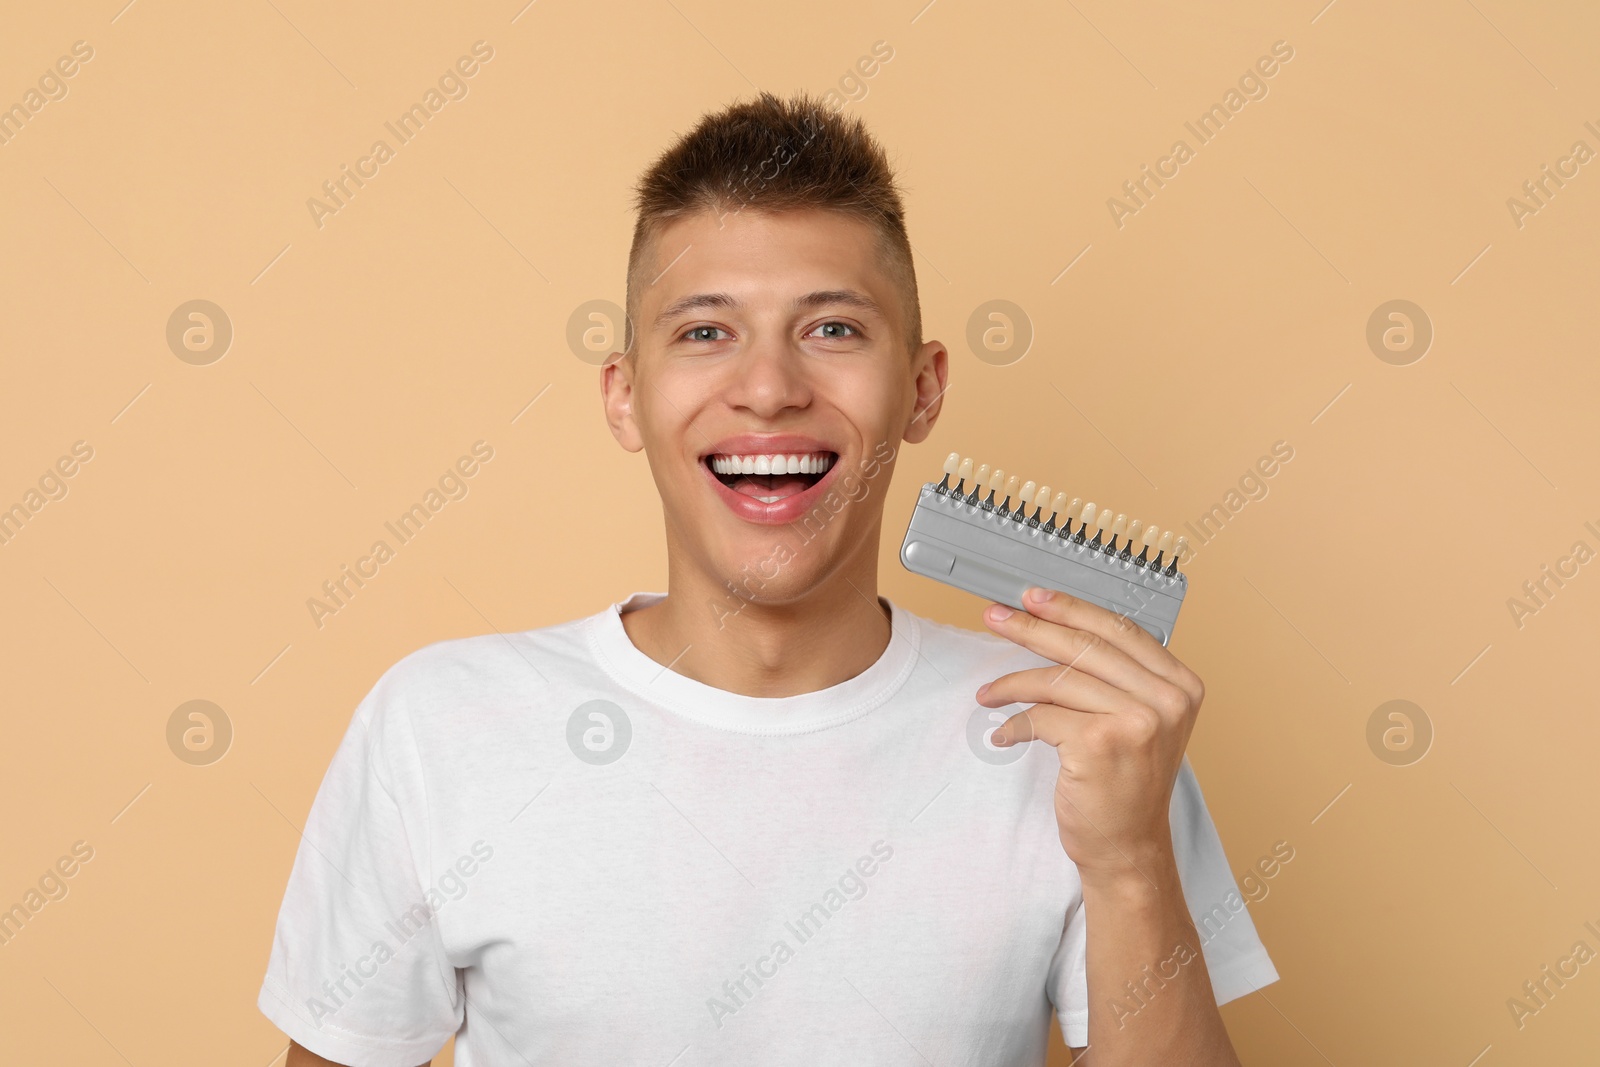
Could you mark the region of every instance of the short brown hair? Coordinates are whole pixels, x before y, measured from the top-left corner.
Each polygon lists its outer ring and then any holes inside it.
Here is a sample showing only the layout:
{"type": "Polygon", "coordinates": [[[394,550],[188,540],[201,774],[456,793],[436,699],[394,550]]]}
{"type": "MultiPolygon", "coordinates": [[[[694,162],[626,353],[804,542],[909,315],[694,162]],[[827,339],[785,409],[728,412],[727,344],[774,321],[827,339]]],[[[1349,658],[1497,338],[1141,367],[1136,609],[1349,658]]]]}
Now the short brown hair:
{"type": "Polygon", "coordinates": [[[785,100],[763,91],[757,100],[737,103],[703,117],[697,126],[671,146],[640,176],[635,199],[637,218],[628,262],[626,350],[631,357],[636,338],[633,323],[639,305],[643,260],[657,232],[674,219],[701,210],[733,215],[747,208],[770,212],[808,208],[830,209],[858,217],[878,229],[882,253],[902,293],[912,353],[921,346],[920,304],[901,197],[886,153],[859,118],[846,118],[819,100],[802,93],[785,100]]]}

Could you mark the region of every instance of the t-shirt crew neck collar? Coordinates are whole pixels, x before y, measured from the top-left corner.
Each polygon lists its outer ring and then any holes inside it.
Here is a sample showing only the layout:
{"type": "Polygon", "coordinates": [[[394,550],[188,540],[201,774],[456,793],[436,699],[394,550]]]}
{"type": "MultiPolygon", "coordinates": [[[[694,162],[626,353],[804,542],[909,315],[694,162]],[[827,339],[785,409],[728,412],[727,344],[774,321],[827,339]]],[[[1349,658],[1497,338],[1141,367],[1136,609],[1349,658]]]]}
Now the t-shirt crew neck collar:
{"type": "Polygon", "coordinates": [[[729,692],[682,675],[654,661],[633,644],[622,623],[621,614],[665,599],[665,592],[637,592],[590,618],[587,637],[598,661],[616,681],[652,703],[704,725],[734,732],[763,735],[790,735],[826,729],[858,719],[891,698],[909,678],[918,659],[921,633],[915,618],[886,597],[881,598],[890,608],[892,632],[887,647],[875,662],[858,675],[821,690],[784,697],[754,697],[729,692]]]}

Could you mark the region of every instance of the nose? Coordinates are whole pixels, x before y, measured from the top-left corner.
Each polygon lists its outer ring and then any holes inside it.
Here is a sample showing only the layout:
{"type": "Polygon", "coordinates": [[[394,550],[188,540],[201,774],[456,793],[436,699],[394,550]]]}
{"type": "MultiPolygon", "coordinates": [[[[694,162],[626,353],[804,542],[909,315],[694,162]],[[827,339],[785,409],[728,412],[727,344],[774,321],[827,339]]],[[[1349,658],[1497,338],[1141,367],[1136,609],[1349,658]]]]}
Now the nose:
{"type": "Polygon", "coordinates": [[[753,343],[728,365],[730,377],[725,386],[724,395],[729,406],[744,409],[763,419],[772,419],[788,409],[802,409],[811,403],[812,389],[805,354],[781,338],[767,338],[753,343]]]}

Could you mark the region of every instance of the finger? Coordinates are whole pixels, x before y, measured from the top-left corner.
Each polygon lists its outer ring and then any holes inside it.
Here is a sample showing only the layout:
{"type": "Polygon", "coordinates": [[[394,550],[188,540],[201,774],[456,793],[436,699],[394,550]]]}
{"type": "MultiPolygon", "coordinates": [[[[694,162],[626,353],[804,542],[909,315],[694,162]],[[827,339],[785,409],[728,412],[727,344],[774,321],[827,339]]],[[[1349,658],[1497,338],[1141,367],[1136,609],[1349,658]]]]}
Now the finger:
{"type": "Polygon", "coordinates": [[[1030,613],[1062,625],[1095,633],[1154,673],[1196,696],[1201,688],[1198,677],[1155,637],[1128,617],[1064,592],[1037,587],[1026,591],[1023,602],[1030,613]]]}
{"type": "Polygon", "coordinates": [[[990,743],[999,748],[1039,740],[1068,752],[1082,754],[1107,753],[1125,745],[1128,751],[1137,751],[1150,743],[1161,728],[1159,716],[1151,709],[1140,707],[1123,715],[1085,714],[1080,711],[1051,704],[1035,704],[1012,716],[993,731],[990,743]]]}
{"type": "Polygon", "coordinates": [[[1155,673],[1104,637],[1091,630],[1079,629],[1025,612],[1011,611],[1003,605],[992,605],[985,615],[985,620],[994,631],[1048,660],[1062,665],[1055,670],[1064,677],[1072,670],[1091,675],[1135,697],[1149,706],[1174,716],[1180,715],[1198,700],[1198,695],[1155,673]],[[995,621],[994,614],[1004,614],[1005,618],[995,621]]]}
{"type": "Polygon", "coordinates": [[[1155,673],[1174,681],[1182,665],[1161,642],[1131,618],[1070,594],[1041,587],[1034,587],[1025,592],[1023,600],[1027,610],[1037,616],[1062,625],[1095,633],[1155,673]]]}
{"type": "Polygon", "coordinates": [[[1089,723],[1101,717],[1049,704],[1033,704],[1010,716],[992,731],[989,741],[996,747],[1005,747],[1037,740],[1059,748],[1065,746],[1068,751],[1081,748],[1081,739],[1089,723]]]}
{"type": "Polygon", "coordinates": [[[1142,706],[1133,695],[1089,674],[1077,671],[1064,671],[1058,666],[1045,666],[1005,674],[980,688],[976,695],[977,702],[985,707],[999,708],[1011,704],[1046,703],[1079,713],[1109,715],[1134,712],[1142,706]]]}

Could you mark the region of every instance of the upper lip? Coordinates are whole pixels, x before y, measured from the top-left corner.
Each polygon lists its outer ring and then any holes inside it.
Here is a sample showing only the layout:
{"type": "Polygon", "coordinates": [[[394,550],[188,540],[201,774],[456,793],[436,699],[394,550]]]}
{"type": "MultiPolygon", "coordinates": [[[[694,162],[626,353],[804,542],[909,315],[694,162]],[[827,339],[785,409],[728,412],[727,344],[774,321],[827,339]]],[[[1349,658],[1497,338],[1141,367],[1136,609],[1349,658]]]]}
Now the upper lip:
{"type": "Polygon", "coordinates": [[[828,452],[837,455],[839,450],[815,437],[797,434],[767,434],[745,433],[723,438],[702,453],[701,458],[714,455],[739,455],[744,456],[828,452]]]}

